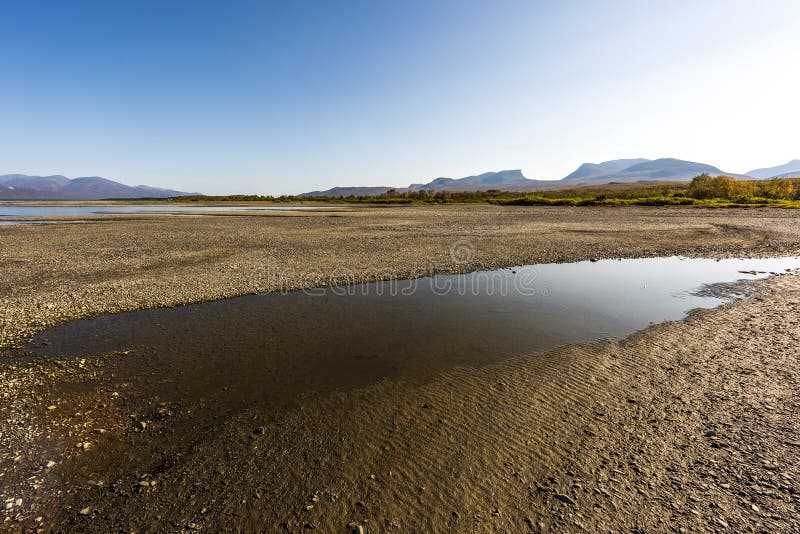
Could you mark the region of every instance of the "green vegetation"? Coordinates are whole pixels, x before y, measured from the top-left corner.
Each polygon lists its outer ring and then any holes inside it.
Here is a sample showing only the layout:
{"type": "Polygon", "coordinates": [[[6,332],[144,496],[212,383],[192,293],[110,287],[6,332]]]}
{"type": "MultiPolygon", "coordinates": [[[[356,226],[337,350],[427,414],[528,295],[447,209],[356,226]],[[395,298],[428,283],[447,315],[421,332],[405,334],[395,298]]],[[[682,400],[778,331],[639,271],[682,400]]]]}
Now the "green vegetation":
{"type": "Polygon", "coordinates": [[[800,179],[744,180],[736,180],[727,176],[712,177],[706,174],[695,177],[690,183],[674,183],[649,186],[641,183],[631,184],[611,184],[601,187],[579,188],[541,192],[514,199],[498,199],[496,203],[515,205],[611,205],[615,206],[636,205],[695,205],[716,207],[769,206],[800,208],[800,179]]]}
{"type": "Polygon", "coordinates": [[[241,195],[219,196],[180,197],[172,200],[204,202],[308,202],[386,204],[433,203],[486,203],[502,205],[615,206],[643,205],[648,206],[690,205],[718,207],[769,206],[792,208],[800,208],[800,178],[789,178],[765,180],[739,180],[726,176],[712,177],[706,174],[695,177],[691,182],[659,182],[613,183],[600,186],[587,186],[548,190],[528,193],[495,190],[481,191],[402,191],[390,190],[378,196],[318,197],[241,195]]]}

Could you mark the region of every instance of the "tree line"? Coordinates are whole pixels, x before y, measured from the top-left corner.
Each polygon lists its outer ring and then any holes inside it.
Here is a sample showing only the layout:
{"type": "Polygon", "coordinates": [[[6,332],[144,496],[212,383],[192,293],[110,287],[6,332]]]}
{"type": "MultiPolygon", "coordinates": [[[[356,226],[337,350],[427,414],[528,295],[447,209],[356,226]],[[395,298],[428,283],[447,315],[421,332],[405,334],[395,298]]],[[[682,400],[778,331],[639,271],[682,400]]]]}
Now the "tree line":
{"type": "Polygon", "coordinates": [[[800,208],[800,178],[780,178],[764,180],[739,180],[725,175],[713,177],[706,173],[693,178],[690,182],[657,182],[615,183],[593,186],[580,186],[531,192],[520,192],[493,190],[477,191],[389,190],[379,195],[352,195],[343,197],[282,195],[277,197],[257,195],[202,196],[178,197],[171,200],[205,202],[306,202],[388,204],[433,203],[487,203],[507,205],[684,205],[698,204],[705,205],[773,204],[792,205],[797,201],[800,208]]]}

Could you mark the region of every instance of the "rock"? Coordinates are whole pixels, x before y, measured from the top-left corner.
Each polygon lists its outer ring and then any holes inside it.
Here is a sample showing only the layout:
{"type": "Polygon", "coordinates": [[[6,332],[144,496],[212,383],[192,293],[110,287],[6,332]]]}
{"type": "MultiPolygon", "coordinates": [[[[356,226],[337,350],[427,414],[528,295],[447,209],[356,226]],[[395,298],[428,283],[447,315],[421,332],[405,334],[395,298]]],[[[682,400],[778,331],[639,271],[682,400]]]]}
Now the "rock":
{"type": "Polygon", "coordinates": [[[49,469],[55,466],[57,462],[50,460],[45,464],[45,466],[48,470],[49,469]]]}
{"type": "Polygon", "coordinates": [[[556,492],[555,497],[559,500],[567,504],[574,505],[576,504],[574,500],[572,500],[569,496],[557,493],[556,492]]]}
{"type": "Polygon", "coordinates": [[[91,512],[91,508],[89,507],[88,507],[81,509],[79,512],[79,514],[85,516],[90,514],[91,512]]]}
{"type": "Polygon", "coordinates": [[[17,498],[14,502],[15,506],[20,507],[21,507],[23,503],[23,499],[21,498],[17,498]]]}

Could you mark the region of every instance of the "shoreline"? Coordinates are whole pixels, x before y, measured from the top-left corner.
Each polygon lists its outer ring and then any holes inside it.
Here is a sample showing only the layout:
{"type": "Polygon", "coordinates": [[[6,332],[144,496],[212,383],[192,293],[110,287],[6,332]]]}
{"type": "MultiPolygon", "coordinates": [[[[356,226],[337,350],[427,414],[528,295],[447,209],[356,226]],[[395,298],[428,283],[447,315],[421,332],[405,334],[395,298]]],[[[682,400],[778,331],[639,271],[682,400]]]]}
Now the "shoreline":
{"type": "Polygon", "coordinates": [[[376,281],[411,279],[431,274],[453,274],[541,263],[561,263],[593,259],[683,255],[689,257],[750,257],[800,254],[800,216],[774,210],[710,210],[671,208],[627,208],[624,214],[612,208],[595,208],[585,211],[561,207],[436,206],[402,208],[362,208],[340,213],[321,213],[284,216],[182,218],[149,216],[135,220],[119,218],[75,230],[77,225],[22,225],[0,229],[0,270],[5,275],[0,287],[0,349],[9,348],[54,325],[109,313],[213,301],[249,294],[376,281]],[[454,246],[467,245],[467,257],[454,256],[454,246]]]}
{"type": "Polygon", "coordinates": [[[183,415],[178,407],[168,419],[150,415],[142,431],[118,409],[93,411],[87,407],[119,403],[107,363],[123,353],[87,360],[14,362],[14,376],[26,376],[39,384],[20,396],[31,409],[39,398],[52,403],[52,380],[95,383],[89,392],[61,395],[54,411],[40,406],[27,424],[44,432],[60,427],[92,447],[74,450],[68,438],[61,454],[32,434],[20,461],[41,477],[38,490],[24,497],[35,504],[18,525],[35,526],[34,515],[56,505],[42,525],[93,532],[158,524],[195,525],[188,530],[221,529],[226,525],[304,531],[309,525],[336,532],[352,522],[382,533],[415,529],[474,531],[596,531],[600,529],[665,529],[787,528],[800,520],[793,467],[800,464],[800,432],[790,424],[800,400],[794,389],[800,382],[790,318],[800,305],[800,275],[786,274],[747,283],[753,296],[711,309],[696,309],[682,320],[656,324],[622,339],[573,344],[480,367],[455,367],[422,384],[384,381],[371,386],[303,399],[299,406],[267,420],[257,409],[245,409],[168,461],[167,467],[146,472],[144,491],[140,476],[96,472],[104,450],[160,441],[183,415]],[[760,343],[753,345],[747,331],[760,332],[760,343]],[[57,463],[53,468],[37,468],[46,458],[57,463]],[[99,426],[106,430],[101,434],[79,430],[99,426]],[[753,461],[752,450],[763,451],[758,462],[753,461]]]}

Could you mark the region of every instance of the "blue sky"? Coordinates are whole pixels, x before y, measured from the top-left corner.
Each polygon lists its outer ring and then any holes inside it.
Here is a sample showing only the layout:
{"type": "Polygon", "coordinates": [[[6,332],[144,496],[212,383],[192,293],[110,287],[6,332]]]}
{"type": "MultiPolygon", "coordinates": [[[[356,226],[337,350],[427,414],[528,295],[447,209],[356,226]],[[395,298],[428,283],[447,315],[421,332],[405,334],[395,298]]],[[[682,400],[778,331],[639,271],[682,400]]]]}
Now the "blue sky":
{"type": "Polygon", "coordinates": [[[528,178],[562,178],[582,162],[628,157],[675,157],[713,164],[732,173],[799,159],[800,88],[800,1],[613,1],[607,2],[463,1],[131,2],[0,1],[0,174],[15,172],[75,176],[100,175],[131,184],[143,183],[207,193],[294,193],[340,185],[405,185],[441,176],[457,177],[493,170],[521,168],[528,178]]]}

